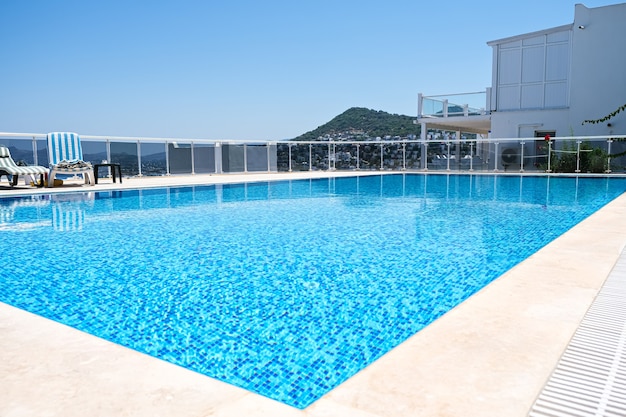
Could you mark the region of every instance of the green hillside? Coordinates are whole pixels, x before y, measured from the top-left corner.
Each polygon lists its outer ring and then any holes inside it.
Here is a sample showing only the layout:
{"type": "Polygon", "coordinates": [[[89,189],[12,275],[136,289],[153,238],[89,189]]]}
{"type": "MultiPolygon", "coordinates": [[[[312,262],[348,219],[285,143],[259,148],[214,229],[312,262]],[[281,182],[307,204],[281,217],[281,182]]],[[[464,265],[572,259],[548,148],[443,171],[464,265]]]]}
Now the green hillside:
{"type": "Polygon", "coordinates": [[[393,136],[406,137],[410,135],[418,135],[419,127],[413,123],[415,117],[393,114],[382,111],[378,111],[364,108],[354,107],[337,116],[327,123],[315,129],[293,139],[299,141],[314,141],[327,139],[340,140],[369,140],[378,137],[393,136]]]}

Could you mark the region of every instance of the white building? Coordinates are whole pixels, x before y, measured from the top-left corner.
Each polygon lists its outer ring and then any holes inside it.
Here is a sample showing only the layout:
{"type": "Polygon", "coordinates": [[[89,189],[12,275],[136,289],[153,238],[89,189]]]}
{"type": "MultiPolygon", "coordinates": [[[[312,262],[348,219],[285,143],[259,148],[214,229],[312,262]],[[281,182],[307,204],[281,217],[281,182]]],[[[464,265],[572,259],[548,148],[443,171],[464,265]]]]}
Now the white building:
{"type": "Polygon", "coordinates": [[[465,132],[498,138],[518,138],[543,137],[549,133],[552,137],[583,136],[626,135],[626,110],[604,123],[583,124],[584,120],[602,118],[626,103],[626,3],[588,9],[582,4],[576,4],[574,22],[566,25],[488,42],[493,49],[492,84],[484,93],[425,97],[420,94],[417,124],[421,124],[422,139],[426,139],[428,130],[436,129],[455,132],[458,138],[465,132]],[[457,104],[479,95],[485,104],[457,104]]]}

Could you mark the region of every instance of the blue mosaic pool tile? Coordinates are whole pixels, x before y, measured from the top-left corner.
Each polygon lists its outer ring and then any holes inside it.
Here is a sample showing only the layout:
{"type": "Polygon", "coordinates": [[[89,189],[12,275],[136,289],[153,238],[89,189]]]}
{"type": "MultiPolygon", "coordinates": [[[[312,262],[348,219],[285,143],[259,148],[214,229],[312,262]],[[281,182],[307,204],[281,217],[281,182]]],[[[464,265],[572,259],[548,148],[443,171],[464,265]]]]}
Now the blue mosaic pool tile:
{"type": "Polygon", "coordinates": [[[285,182],[173,188],[39,197],[0,199],[3,238],[0,247],[22,261],[5,265],[0,280],[0,300],[167,361],[302,409],[426,326],[624,191],[626,182],[622,179],[459,176],[450,182],[446,176],[392,175],[285,182]],[[64,210],[71,214],[76,224],[67,223],[64,210]],[[24,244],[17,247],[8,244],[16,239],[24,244]]]}

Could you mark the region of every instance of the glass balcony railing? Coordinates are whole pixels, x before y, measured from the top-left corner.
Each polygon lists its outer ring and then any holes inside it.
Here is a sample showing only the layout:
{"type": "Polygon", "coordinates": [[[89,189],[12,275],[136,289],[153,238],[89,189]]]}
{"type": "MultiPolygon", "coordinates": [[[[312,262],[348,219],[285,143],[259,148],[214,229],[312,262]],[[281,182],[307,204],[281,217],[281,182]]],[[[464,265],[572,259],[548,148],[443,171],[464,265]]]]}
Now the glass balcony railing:
{"type": "Polygon", "coordinates": [[[465,93],[448,95],[426,96],[419,94],[418,99],[418,117],[444,117],[475,116],[488,114],[487,110],[489,107],[487,102],[488,96],[488,91],[483,92],[465,93]]]}
{"type": "MultiPolygon", "coordinates": [[[[81,135],[81,143],[84,160],[96,165],[105,161],[120,164],[123,176],[160,176],[164,175],[249,172],[276,172],[276,142],[249,143],[186,139],[117,138],[113,136],[109,138],[81,135]]],[[[14,161],[30,165],[48,166],[48,153],[46,135],[39,135],[0,133],[0,146],[8,147],[14,161]]]]}
{"type": "MultiPolygon", "coordinates": [[[[526,138],[435,137],[425,140],[402,138],[377,141],[269,142],[242,143],[189,139],[168,140],[164,139],[108,138],[82,136],[84,159],[95,164],[104,160],[120,164],[125,177],[263,172],[330,171],[338,170],[349,171],[367,170],[388,171],[499,172],[519,172],[591,174],[626,173],[626,138],[616,136],[582,137],[526,138]]],[[[32,135],[0,133],[0,146],[9,147],[13,159],[28,164],[48,166],[46,135],[32,135]]]]}

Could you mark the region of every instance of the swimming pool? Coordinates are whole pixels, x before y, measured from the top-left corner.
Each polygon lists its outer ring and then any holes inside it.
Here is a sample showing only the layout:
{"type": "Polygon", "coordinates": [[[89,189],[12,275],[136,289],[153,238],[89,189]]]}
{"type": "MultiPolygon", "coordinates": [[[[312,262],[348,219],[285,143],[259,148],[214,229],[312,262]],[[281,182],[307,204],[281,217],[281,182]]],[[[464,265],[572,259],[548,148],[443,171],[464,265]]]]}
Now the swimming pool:
{"type": "Polygon", "coordinates": [[[298,407],[303,408],[432,321],[624,191],[625,183],[620,179],[391,175],[385,176],[97,193],[81,193],[0,200],[2,239],[0,246],[13,262],[5,266],[0,281],[0,300],[121,344],[298,407]]]}

